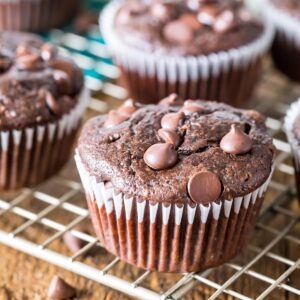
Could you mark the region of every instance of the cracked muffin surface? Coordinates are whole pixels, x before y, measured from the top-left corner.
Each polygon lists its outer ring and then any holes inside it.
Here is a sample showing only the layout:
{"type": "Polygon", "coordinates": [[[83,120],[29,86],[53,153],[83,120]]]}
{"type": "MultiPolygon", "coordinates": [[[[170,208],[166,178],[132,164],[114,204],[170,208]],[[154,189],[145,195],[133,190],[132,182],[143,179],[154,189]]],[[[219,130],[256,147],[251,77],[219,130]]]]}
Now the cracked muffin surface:
{"type": "MultiPolygon", "coordinates": [[[[211,172],[218,175],[222,188],[220,199],[224,200],[246,195],[261,186],[270,175],[275,151],[271,138],[267,133],[264,117],[255,111],[236,109],[230,106],[220,103],[197,100],[186,105],[182,103],[167,105],[165,100],[158,105],[152,105],[142,106],[123,119],[119,112],[94,118],[86,123],[79,139],[78,150],[83,163],[91,175],[96,177],[98,181],[108,182],[118,191],[139,201],[147,200],[151,202],[177,203],[179,204],[192,203],[187,188],[188,182],[192,175],[201,172],[211,172]],[[175,116],[184,112],[175,129],[180,141],[176,143],[177,161],[173,166],[160,170],[155,170],[146,164],[144,158],[145,152],[153,145],[164,142],[159,131],[162,127],[163,120],[166,115],[175,116]],[[220,147],[220,142],[224,136],[228,134],[233,124],[237,126],[252,139],[252,146],[249,152],[239,155],[227,153],[220,147]],[[113,125],[107,121],[115,120],[116,116],[120,118],[113,125]]],[[[173,120],[167,124],[174,124],[173,120]]]]}

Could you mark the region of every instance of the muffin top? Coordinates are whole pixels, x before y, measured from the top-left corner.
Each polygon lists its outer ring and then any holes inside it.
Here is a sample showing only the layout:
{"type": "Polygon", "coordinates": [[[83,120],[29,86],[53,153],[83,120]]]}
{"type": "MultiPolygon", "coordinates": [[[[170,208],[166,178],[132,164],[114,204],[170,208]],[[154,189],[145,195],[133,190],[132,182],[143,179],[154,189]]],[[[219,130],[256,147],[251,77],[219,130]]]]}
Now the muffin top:
{"type": "Polygon", "coordinates": [[[300,1],[298,0],[284,0],[286,1],[280,0],[271,0],[272,3],[277,7],[290,15],[291,15],[300,20],[300,1]]]}
{"type": "Polygon", "coordinates": [[[138,201],[147,200],[153,202],[176,203],[181,204],[210,203],[219,199],[223,200],[245,195],[253,191],[264,183],[270,174],[274,157],[275,149],[266,129],[264,117],[256,111],[236,109],[225,104],[200,100],[184,102],[173,94],[156,105],[142,106],[134,103],[130,100],[126,101],[117,111],[112,111],[107,115],[96,117],[86,123],[79,139],[78,150],[83,163],[91,175],[96,177],[98,181],[106,182],[112,185],[117,192],[121,192],[127,197],[135,197],[138,201]]]}
{"type": "Polygon", "coordinates": [[[128,45],[144,51],[160,54],[177,55],[198,55],[224,51],[250,43],[258,38],[263,33],[263,25],[252,17],[244,7],[242,1],[238,0],[193,0],[177,1],[157,0],[153,1],[145,0],[140,1],[136,0],[131,0],[123,3],[117,12],[115,19],[115,28],[119,38],[128,45]]]}
{"type": "Polygon", "coordinates": [[[40,125],[60,119],[62,115],[69,112],[77,103],[79,94],[83,87],[83,75],[80,69],[71,61],[58,55],[55,47],[44,42],[37,36],[25,33],[13,32],[4,32],[0,34],[0,130],[4,130],[21,129],[30,126],[40,125]]]}

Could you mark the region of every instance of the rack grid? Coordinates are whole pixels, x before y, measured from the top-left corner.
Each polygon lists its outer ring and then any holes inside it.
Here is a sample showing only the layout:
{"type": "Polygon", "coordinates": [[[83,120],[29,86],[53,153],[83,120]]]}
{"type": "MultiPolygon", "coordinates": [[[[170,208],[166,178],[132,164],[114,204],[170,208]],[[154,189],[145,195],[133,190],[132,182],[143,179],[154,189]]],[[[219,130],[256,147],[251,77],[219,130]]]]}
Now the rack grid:
{"type": "MultiPolygon", "coordinates": [[[[251,243],[240,256],[221,267],[198,273],[178,274],[163,274],[137,269],[126,264],[106,252],[90,230],[91,226],[88,210],[85,204],[84,194],[72,159],[59,174],[33,189],[25,188],[17,192],[0,194],[0,242],[6,245],[73,272],[131,296],[142,299],[182,299],[186,297],[190,299],[300,299],[300,215],[293,178],[292,160],[290,156],[290,148],[283,135],[280,121],[290,102],[300,96],[300,87],[290,82],[275,71],[267,59],[261,79],[249,107],[253,107],[268,116],[267,125],[274,138],[274,142],[278,150],[275,172],[251,243]],[[68,231],[85,243],[76,254],[70,254],[62,242],[62,236],[68,231]],[[90,252],[94,252],[94,259],[88,258],[90,252]]],[[[87,86],[93,94],[86,117],[106,112],[110,108],[119,105],[126,96],[126,91],[115,83],[119,73],[118,69],[111,64],[110,55],[103,42],[96,26],[92,26],[87,36],[81,36],[71,32],[59,30],[52,30],[47,38],[59,45],[61,53],[71,55],[85,71],[87,86]]]]}

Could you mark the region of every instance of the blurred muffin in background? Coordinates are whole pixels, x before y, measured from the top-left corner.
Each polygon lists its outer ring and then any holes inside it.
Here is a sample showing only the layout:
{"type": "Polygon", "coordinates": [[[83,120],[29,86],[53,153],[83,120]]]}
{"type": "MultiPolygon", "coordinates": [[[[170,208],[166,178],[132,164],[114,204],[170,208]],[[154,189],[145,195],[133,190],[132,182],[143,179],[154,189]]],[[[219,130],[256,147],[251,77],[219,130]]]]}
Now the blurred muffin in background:
{"type": "Polygon", "coordinates": [[[7,0],[0,0],[0,30],[18,31],[41,32],[64,25],[74,17],[79,8],[79,0],[15,0],[11,1],[7,0]]]}
{"type": "Polygon", "coordinates": [[[265,10],[268,11],[271,20],[275,26],[276,30],[275,39],[272,48],[272,56],[275,64],[278,69],[290,78],[296,81],[300,82],[300,0],[267,0],[265,10]]]}
{"type": "Polygon", "coordinates": [[[200,98],[225,102],[235,105],[242,105],[250,96],[259,74],[262,58],[268,50],[273,37],[273,28],[266,19],[261,21],[253,17],[246,9],[242,1],[233,0],[225,1],[218,0],[154,1],[112,1],[104,10],[100,19],[100,25],[104,38],[111,50],[117,64],[122,72],[122,81],[129,92],[130,97],[145,103],[152,103],[169,94],[175,92],[185,99],[195,99],[200,98]]]}
{"type": "Polygon", "coordinates": [[[35,185],[57,172],[68,159],[88,98],[87,92],[83,89],[83,74],[73,61],[59,56],[54,46],[47,44],[37,36],[28,33],[12,32],[1,32],[0,37],[0,158],[0,189],[14,189],[30,185],[35,185]]]}

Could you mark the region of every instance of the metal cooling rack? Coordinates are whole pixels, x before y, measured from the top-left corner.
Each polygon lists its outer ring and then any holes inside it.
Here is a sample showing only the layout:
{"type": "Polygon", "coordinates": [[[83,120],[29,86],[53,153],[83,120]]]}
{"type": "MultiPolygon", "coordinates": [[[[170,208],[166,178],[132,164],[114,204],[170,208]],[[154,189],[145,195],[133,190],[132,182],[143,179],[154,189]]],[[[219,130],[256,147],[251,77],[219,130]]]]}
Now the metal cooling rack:
{"type": "MultiPolygon", "coordinates": [[[[293,169],[290,156],[290,149],[281,130],[280,120],[288,106],[288,102],[300,97],[300,87],[292,84],[275,72],[268,61],[255,96],[250,106],[268,115],[267,123],[278,151],[275,173],[266,197],[266,201],[259,219],[254,237],[249,247],[237,258],[223,266],[200,273],[169,275],[140,270],[123,263],[117,258],[110,255],[102,249],[97,239],[80,226],[85,223],[90,227],[89,214],[85,204],[83,191],[72,160],[61,173],[33,189],[23,189],[17,192],[0,195],[0,243],[4,244],[78,274],[131,296],[143,299],[201,299],[222,299],[228,297],[232,299],[300,299],[300,226],[299,209],[295,194],[293,179],[293,169]],[[63,234],[69,231],[85,243],[81,250],[71,256],[61,242],[63,234]],[[86,258],[91,249],[99,257],[94,260],[86,258]]],[[[118,69],[111,64],[110,56],[99,34],[97,26],[93,26],[85,37],[67,31],[53,30],[47,37],[60,46],[61,53],[72,56],[85,71],[87,86],[94,95],[89,105],[88,116],[106,112],[109,107],[117,106],[127,93],[115,83],[119,73],[118,69]]]]}

